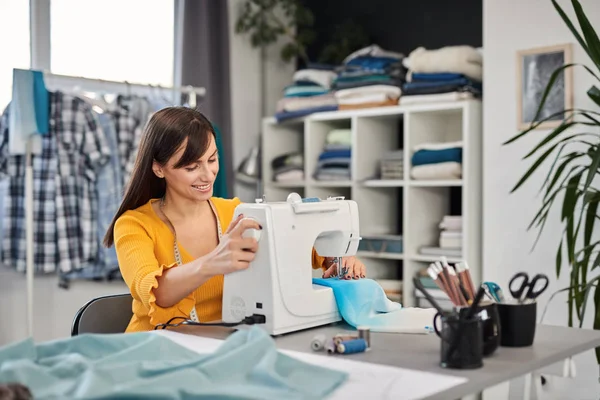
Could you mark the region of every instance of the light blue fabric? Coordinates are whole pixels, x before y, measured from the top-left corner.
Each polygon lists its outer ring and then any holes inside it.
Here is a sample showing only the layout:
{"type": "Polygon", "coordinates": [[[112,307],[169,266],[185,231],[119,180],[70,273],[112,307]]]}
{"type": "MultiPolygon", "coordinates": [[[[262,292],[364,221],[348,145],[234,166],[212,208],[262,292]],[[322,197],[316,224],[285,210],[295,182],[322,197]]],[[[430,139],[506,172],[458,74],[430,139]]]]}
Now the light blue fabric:
{"type": "Polygon", "coordinates": [[[247,331],[241,330],[234,333],[213,353],[201,355],[177,344],[165,337],[151,332],[110,335],[83,335],[36,345],[29,339],[4,348],[0,350],[0,383],[17,382],[29,387],[35,399],[232,399],[323,399],[346,380],[348,374],[299,361],[277,351],[273,339],[256,325],[247,331]]]}
{"type": "Polygon", "coordinates": [[[39,71],[32,71],[33,77],[34,106],[36,119],[37,133],[44,135],[49,134],[49,118],[50,104],[49,93],[45,85],[43,73],[39,71]]]}
{"type": "MultiPolygon", "coordinates": [[[[25,155],[27,142],[30,136],[34,134],[39,134],[36,121],[34,93],[34,79],[33,72],[29,70],[13,69],[13,87],[12,98],[10,106],[9,123],[9,153],[25,155]]],[[[37,145],[34,154],[42,153],[37,145]]]]}
{"type": "Polygon", "coordinates": [[[401,304],[388,299],[383,289],[376,281],[369,279],[348,280],[335,278],[313,278],[313,283],[332,288],[339,311],[345,322],[354,327],[364,326],[375,332],[416,333],[430,333],[436,309],[403,308],[401,304]]]}

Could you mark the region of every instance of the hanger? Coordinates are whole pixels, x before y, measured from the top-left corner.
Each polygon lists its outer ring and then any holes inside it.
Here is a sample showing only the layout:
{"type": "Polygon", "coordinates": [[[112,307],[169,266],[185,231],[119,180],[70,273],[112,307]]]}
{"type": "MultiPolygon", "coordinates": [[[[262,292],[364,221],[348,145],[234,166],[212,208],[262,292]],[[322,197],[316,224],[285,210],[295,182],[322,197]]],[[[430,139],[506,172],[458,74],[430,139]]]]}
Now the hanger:
{"type": "Polygon", "coordinates": [[[189,107],[195,109],[197,105],[197,97],[194,88],[190,85],[187,87],[189,91],[188,94],[188,99],[189,107]]]}

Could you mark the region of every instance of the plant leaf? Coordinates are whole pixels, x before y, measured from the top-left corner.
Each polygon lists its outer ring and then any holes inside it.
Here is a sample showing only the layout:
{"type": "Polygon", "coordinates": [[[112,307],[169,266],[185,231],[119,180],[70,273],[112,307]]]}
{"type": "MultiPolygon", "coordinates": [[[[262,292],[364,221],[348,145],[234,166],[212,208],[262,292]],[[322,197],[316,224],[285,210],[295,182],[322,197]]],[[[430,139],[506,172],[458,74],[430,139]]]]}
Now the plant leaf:
{"type": "Polygon", "coordinates": [[[597,112],[589,110],[585,110],[573,108],[561,110],[541,120],[533,122],[528,128],[522,131],[510,139],[504,142],[503,145],[506,145],[516,141],[524,136],[528,133],[534,130],[540,125],[545,122],[559,116],[570,113],[572,114],[568,119],[572,119],[575,115],[584,114],[588,116],[593,115],[600,116],[600,112],[597,112]]]}
{"type": "Polygon", "coordinates": [[[560,275],[560,272],[562,264],[562,255],[563,239],[561,238],[556,256],[556,273],[557,279],[560,275]]]}
{"type": "Polygon", "coordinates": [[[542,154],[533,164],[529,169],[522,177],[516,185],[511,189],[510,193],[512,193],[517,190],[520,186],[526,182],[528,178],[532,175],[548,156],[553,152],[554,148],[555,147],[552,147],[542,154]]]}
{"type": "Polygon", "coordinates": [[[572,0],[574,10],[576,15],[579,22],[580,27],[585,38],[588,48],[588,53],[596,65],[600,65],[600,41],[593,27],[587,17],[579,1],[577,0],[572,0]]]}
{"type": "MultiPolygon", "coordinates": [[[[567,129],[575,125],[575,121],[562,124],[549,134],[541,141],[526,155],[525,155],[523,159],[527,159],[532,155],[539,149],[551,141],[567,129]]],[[[562,139],[562,140],[556,143],[554,147],[559,144],[567,141],[576,137],[581,134],[575,134],[562,139]]]]}
{"type": "Polygon", "coordinates": [[[580,315],[579,328],[581,328],[583,324],[585,315],[585,311],[587,308],[587,303],[589,294],[593,288],[597,287],[597,285],[596,281],[600,281],[600,276],[598,276],[586,284],[583,290],[584,295],[583,300],[582,307],[580,315]]]}
{"type": "MultiPolygon", "coordinates": [[[[558,13],[565,23],[569,29],[573,34],[581,46],[586,52],[595,65],[600,65],[600,60],[596,60],[593,56],[589,49],[587,44],[576,29],[571,21],[566,14],[558,4],[556,0],[551,0],[554,6],[558,13]]],[[[572,0],[573,3],[577,0],[572,0]]]]}
{"type": "Polygon", "coordinates": [[[600,166],[600,146],[598,146],[593,153],[592,157],[592,161],[588,168],[588,172],[586,181],[584,186],[583,191],[586,192],[593,180],[600,166]]]}
{"type": "Polygon", "coordinates": [[[600,88],[599,90],[596,86],[592,86],[587,92],[588,97],[597,105],[600,106],[600,88]]]}
{"type": "MultiPolygon", "coordinates": [[[[595,291],[594,301],[595,311],[595,316],[593,325],[593,329],[598,330],[600,330],[600,285],[597,285],[595,291]]],[[[600,365],[600,346],[595,349],[597,361],[600,365]]]]}

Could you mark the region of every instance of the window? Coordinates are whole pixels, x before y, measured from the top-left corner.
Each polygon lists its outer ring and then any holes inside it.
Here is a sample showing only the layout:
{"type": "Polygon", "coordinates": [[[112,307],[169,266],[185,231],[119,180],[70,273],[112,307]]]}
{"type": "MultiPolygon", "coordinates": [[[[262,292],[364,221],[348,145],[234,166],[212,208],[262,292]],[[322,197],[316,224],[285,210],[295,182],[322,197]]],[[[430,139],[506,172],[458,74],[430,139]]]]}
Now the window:
{"type": "Polygon", "coordinates": [[[0,38],[11,38],[2,41],[2,54],[0,57],[0,114],[12,98],[12,72],[13,68],[21,68],[26,69],[30,68],[30,44],[29,1],[0,1],[0,38]]]}
{"type": "Polygon", "coordinates": [[[97,1],[65,0],[51,0],[51,69],[53,73],[99,79],[147,84],[173,85],[174,45],[174,0],[109,0],[97,1]]]}

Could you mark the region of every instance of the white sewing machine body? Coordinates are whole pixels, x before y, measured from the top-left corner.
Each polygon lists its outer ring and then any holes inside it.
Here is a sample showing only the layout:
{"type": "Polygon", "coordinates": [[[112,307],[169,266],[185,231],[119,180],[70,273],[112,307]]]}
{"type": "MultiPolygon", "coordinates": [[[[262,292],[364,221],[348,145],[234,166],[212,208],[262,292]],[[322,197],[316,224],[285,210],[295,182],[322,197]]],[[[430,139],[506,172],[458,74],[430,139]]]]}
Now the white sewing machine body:
{"type": "Polygon", "coordinates": [[[264,315],[266,322],[262,327],[271,335],[277,335],[331,323],[341,321],[332,288],[312,284],[312,247],[321,256],[351,256],[356,254],[360,240],[357,202],[341,198],[315,199],[302,199],[297,193],[291,193],[285,202],[262,202],[241,204],[236,208],[233,219],[240,214],[258,221],[263,228],[260,232],[259,247],[254,260],[246,270],[225,275],[224,282],[222,317],[224,322],[236,322],[254,314],[264,315]]]}

